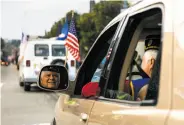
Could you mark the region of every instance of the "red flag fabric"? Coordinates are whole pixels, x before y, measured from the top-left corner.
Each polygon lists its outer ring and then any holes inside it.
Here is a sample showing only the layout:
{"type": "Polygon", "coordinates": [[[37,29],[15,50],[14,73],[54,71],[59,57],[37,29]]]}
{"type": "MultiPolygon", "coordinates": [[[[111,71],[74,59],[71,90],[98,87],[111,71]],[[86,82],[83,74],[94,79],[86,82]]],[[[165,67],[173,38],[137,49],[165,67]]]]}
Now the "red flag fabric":
{"type": "Polygon", "coordinates": [[[88,83],[84,86],[83,86],[81,95],[84,97],[87,97],[98,96],[98,95],[100,92],[100,88],[98,82],[90,82],[88,83]]]}

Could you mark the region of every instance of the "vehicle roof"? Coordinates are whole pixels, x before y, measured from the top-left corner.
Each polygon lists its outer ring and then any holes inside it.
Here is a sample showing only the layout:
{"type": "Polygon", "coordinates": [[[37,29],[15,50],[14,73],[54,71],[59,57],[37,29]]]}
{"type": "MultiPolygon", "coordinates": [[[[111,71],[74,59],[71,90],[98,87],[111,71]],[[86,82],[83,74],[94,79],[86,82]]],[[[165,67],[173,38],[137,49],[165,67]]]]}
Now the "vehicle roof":
{"type": "Polygon", "coordinates": [[[64,45],[66,41],[56,40],[47,39],[45,40],[34,40],[28,41],[28,44],[63,44],[64,45]]]}
{"type": "Polygon", "coordinates": [[[170,3],[173,1],[171,0],[138,0],[135,4],[124,10],[118,15],[108,23],[106,27],[102,30],[101,34],[105,32],[108,28],[120,21],[122,20],[122,18],[126,16],[129,12],[133,12],[137,10],[139,10],[148,6],[151,5],[158,3],[166,3],[164,4],[170,3]]]}

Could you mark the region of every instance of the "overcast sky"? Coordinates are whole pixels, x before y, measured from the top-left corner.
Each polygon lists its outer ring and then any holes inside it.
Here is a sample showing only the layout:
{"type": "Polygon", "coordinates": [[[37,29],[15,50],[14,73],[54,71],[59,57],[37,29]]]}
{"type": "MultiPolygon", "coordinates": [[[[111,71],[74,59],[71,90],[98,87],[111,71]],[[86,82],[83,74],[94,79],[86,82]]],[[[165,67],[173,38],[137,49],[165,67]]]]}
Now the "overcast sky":
{"type": "MultiPolygon", "coordinates": [[[[1,1],[0,12],[0,30],[0,36],[7,39],[20,39],[21,37],[21,33],[24,32],[31,35],[44,35],[45,31],[49,31],[51,27],[54,23],[55,22],[64,17],[65,17],[66,13],[71,10],[74,10],[81,14],[84,13],[89,12],[90,6],[89,2],[91,1],[89,0],[0,0],[1,1]]],[[[99,2],[101,0],[95,0],[95,2],[99,2]]],[[[131,1],[138,1],[136,0],[128,0],[131,1]]]]}
{"type": "MultiPolygon", "coordinates": [[[[1,21],[0,25],[1,31],[0,35],[4,38],[13,39],[20,39],[21,37],[21,33],[22,31],[27,33],[31,35],[44,35],[45,31],[49,31],[54,22],[58,21],[60,18],[65,17],[66,13],[72,9],[78,12],[78,13],[82,13],[89,12],[89,1],[91,0],[1,0],[1,21]]],[[[95,1],[98,2],[98,0],[95,1]]]]}

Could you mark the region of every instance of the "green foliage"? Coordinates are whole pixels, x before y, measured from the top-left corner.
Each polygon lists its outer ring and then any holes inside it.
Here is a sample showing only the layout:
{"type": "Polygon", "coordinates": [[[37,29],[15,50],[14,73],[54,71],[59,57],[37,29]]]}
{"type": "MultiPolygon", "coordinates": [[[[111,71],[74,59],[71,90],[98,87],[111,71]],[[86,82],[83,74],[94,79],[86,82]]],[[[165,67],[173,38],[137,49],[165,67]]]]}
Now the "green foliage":
{"type": "Polygon", "coordinates": [[[20,46],[20,42],[22,41],[18,40],[14,40],[14,38],[11,42],[11,46],[12,45],[17,48],[20,46]]]}
{"type": "Polygon", "coordinates": [[[1,50],[4,48],[5,44],[4,40],[5,39],[1,38],[1,50]]]}
{"type": "MultiPolygon", "coordinates": [[[[45,36],[43,37],[47,38],[56,37],[58,35],[58,31],[61,30],[61,27],[58,26],[61,25],[61,26],[64,25],[65,21],[65,16],[63,19],[62,17],[59,21],[55,22],[51,28],[51,30],[49,32],[45,31],[45,36]]],[[[71,21],[72,11],[69,11],[66,15],[68,22],[70,22],[71,21]]],[[[78,15],[75,11],[74,14],[75,15],[74,17],[75,23],[76,21],[79,16],[79,13],[78,15]]],[[[79,30],[76,31],[79,32],[79,30]]]]}
{"type": "Polygon", "coordinates": [[[12,55],[12,50],[14,49],[18,49],[18,48],[20,44],[20,40],[15,39],[11,40],[8,41],[10,42],[5,42],[3,38],[1,38],[1,50],[3,54],[2,56],[6,57],[10,55],[12,55]]]}
{"type": "Polygon", "coordinates": [[[95,16],[94,16],[95,18],[94,19],[96,27],[96,32],[98,32],[99,33],[113,18],[119,14],[122,7],[122,1],[103,1],[103,2],[96,4],[93,10],[93,12],[95,16]]]}
{"type": "Polygon", "coordinates": [[[3,56],[5,57],[11,55],[11,51],[13,48],[13,47],[10,42],[5,42],[4,48],[1,50],[3,53],[2,57],[3,56]]]}
{"type": "MultiPolygon", "coordinates": [[[[95,5],[91,13],[85,13],[81,15],[80,15],[76,12],[74,12],[74,17],[76,25],[77,36],[79,40],[80,48],[80,50],[83,58],[85,56],[89,49],[95,41],[99,34],[103,29],[113,18],[119,14],[123,6],[123,1],[102,1],[96,4],[95,5]]],[[[63,18],[61,18],[57,23],[56,21],[49,32],[45,32],[45,37],[49,38],[52,37],[56,37],[59,25],[59,22],[62,26],[63,25],[65,21],[65,17],[63,18]]],[[[70,11],[66,14],[68,21],[69,22],[70,22],[72,15],[72,11],[70,11]]]]}
{"type": "Polygon", "coordinates": [[[94,14],[92,13],[88,13],[81,15],[79,19],[76,23],[77,23],[77,27],[80,27],[81,28],[79,33],[78,34],[78,38],[80,41],[79,40],[80,44],[80,47],[81,53],[86,53],[91,45],[92,45],[96,38],[96,28],[95,23],[93,19],[94,18],[94,14]]]}

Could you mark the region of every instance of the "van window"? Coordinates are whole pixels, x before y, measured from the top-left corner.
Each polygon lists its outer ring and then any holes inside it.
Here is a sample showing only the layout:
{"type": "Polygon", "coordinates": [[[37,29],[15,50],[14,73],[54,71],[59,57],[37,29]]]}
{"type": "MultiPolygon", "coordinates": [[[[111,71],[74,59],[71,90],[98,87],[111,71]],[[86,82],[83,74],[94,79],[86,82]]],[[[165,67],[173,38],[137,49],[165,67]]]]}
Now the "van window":
{"type": "Polygon", "coordinates": [[[64,45],[52,45],[52,56],[65,56],[66,54],[66,50],[64,45]]]}
{"type": "MultiPolygon", "coordinates": [[[[151,57],[155,55],[155,48],[158,53],[160,49],[161,39],[161,32],[162,28],[160,24],[162,24],[162,14],[161,10],[157,8],[158,9],[153,9],[140,13],[134,15],[129,17],[125,29],[119,34],[121,38],[119,44],[118,41],[114,48],[117,48],[115,56],[111,57],[114,59],[110,59],[109,67],[106,76],[108,76],[108,81],[105,87],[105,91],[103,96],[106,98],[114,99],[114,101],[118,100],[141,101],[146,97],[147,89],[149,85],[152,84],[150,81],[154,74],[154,65],[157,65],[158,62],[155,56],[153,60],[148,57],[151,57]],[[150,50],[152,51],[146,54],[152,56],[145,56],[149,59],[146,63],[151,62],[153,64],[149,71],[144,70],[143,64],[145,61],[143,55],[150,50]],[[140,91],[144,87],[145,89],[140,96],[140,91]],[[138,84],[132,84],[136,82],[138,84]],[[152,48],[152,44],[154,44],[153,46],[152,48]],[[145,82],[145,84],[142,83],[145,82]]],[[[160,85],[158,80],[155,86],[160,85]]],[[[156,93],[151,95],[158,95],[156,93]]],[[[159,74],[157,71],[157,77],[159,74]]],[[[155,99],[158,97],[153,98],[151,99],[155,99]]]]}
{"type": "Polygon", "coordinates": [[[49,46],[45,44],[36,44],[35,47],[35,56],[49,56],[49,46]]]}

